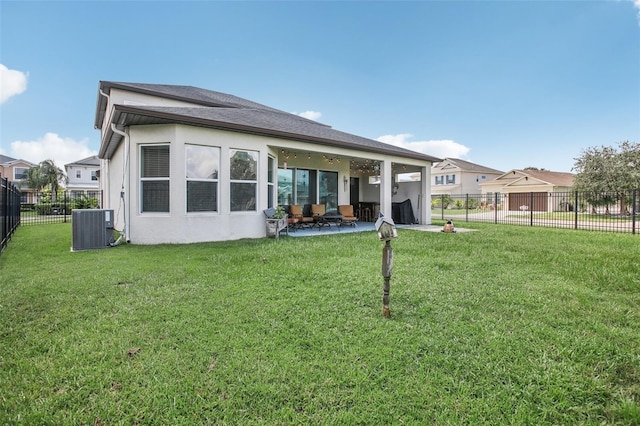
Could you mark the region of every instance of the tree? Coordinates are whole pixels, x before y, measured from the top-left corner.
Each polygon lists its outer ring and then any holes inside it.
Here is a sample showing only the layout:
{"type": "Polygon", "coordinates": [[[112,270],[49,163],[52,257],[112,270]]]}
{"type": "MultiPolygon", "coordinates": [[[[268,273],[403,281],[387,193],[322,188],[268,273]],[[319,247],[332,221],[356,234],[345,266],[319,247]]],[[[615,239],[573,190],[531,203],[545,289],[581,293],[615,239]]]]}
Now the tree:
{"type": "Polygon", "coordinates": [[[30,188],[34,189],[36,191],[40,191],[46,184],[43,176],[42,175],[40,167],[36,166],[29,168],[27,172],[26,185],[30,188]]]}
{"type": "Polygon", "coordinates": [[[67,182],[67,178],[63,171],[54,164],[53,160],[44,160],[36,166],[29,169],[27,176],[27,181],[30,187],[36,190],[40,190],[48,186],[51,191],[52,197],[52,201],[55,201],[57,192],[60,186],[67,182]]]}
{"type": "Polygon", "coordinates": [[[574,182],[574,189],[587,193],[587,201],[593,206],[606,206],[608,214],[608,206],[616,201],[620,202],[620,212],[627,211],[629,191],[640,188],[640,173],[638,169],[640,165],[640,144],[626,141],[619,144],[619,148],[610,147],[590,148],[583,150],[581,157],[577,158],[573,168],[577,173],[574,182]]]}

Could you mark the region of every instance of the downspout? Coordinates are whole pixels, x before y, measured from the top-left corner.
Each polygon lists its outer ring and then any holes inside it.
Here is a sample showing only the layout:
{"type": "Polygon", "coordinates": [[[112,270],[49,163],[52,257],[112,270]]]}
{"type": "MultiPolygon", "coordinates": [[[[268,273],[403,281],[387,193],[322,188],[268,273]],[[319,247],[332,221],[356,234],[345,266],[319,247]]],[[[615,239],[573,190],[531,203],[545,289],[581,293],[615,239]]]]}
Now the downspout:
{"type": "MultiPolygon", "coordinates": [[[[102,190],[103,197],[102,204],[102,208],[106,205],[111,205],[111,189],[110,180],[105,178],[110,175],[109,171],[110,161],[109,159],[103,159],[102,163],[104,166],[104,176],[101,176],[100,182],[100,186],[102,190]]],[[[98,89],[100,94],[107,99],[107,105],[109,105],[110,97],[109,95],[102,91],[102,89],[98,89]]],[[[96,129],[98,128],[96,125],[96,129]]]]}
{"type": "MultiPolygon", "coordinates": [[[[130,181],[129,158],[129,150],[130,140],[128,132],[128,128],[126,128],[126,132],[119,130],[115,125],[115,123],[111,123],[111,130],[115,133],[123,137],[125,143],[123,163],[123,174],[122,185],[120,194],[121,200],[124,204],[124,210],[123,214],[124,220],[123,235],[127,242],[129,242],[128,236],[129,236],[130,216],[128,213],[130,208],[130,181]]],[[[122,237],[118,240],[122,239],[122,237]]]]}

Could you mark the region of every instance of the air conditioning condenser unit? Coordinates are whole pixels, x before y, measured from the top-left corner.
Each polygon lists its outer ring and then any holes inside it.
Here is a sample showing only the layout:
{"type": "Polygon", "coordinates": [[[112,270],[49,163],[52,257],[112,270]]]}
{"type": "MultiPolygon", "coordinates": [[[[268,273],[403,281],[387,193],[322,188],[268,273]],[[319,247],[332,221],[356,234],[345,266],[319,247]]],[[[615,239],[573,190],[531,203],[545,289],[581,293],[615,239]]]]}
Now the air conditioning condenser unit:
{"type": "Polygon", "coordinates": [[[114,211],[103,209],[74,209],[72,212],[72,251],[95,249],[109,247],[114,241],[114,211]]]}

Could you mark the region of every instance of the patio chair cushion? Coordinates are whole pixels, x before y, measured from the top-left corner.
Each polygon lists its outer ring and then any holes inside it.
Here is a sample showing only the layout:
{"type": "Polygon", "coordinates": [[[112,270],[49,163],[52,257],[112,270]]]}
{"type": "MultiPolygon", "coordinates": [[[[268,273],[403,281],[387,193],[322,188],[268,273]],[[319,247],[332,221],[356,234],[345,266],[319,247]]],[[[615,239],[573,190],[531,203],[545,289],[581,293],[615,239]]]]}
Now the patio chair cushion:
{"type": "Polygon", "coordinates": [[[358,219],[354,214],[354,209],[352,205],[340,205],[338,207],[338,211],[339,213],[342,217],[342,222],[345,224],[351,224],[355,225],[355,223],[358,219]]]}
{"type": "Polygon", "coordinates": [[[291,216],[296,219],[300,222],[305,223],[313,222],[314,221],[313,217],[309,216],[308,217],[304,216],[302,207],[299,205],[290,205],[289,207],[289,211],[291,216]]]}
{"type": "Polygon", "coordinates": [[[311,207],[311,211],[313,216],[319,216],[324,215],[326,211],[325,209],[325,205],[323,204],[312,204],[311,207]]]}

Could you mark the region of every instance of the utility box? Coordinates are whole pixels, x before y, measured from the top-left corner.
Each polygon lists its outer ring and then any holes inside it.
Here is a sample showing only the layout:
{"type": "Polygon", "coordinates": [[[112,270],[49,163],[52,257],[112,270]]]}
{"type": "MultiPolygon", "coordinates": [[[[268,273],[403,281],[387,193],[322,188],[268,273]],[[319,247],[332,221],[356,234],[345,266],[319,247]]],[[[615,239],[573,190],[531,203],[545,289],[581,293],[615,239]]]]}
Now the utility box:
{"type": "Polygon", "coordinates": [[[114,211],[103,209],[74,209],[72,212],[72,251],[95,249],[109,247],[114,240],[114,211]]]}

